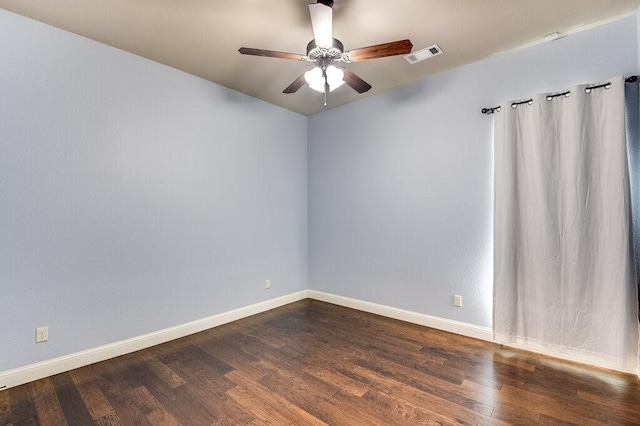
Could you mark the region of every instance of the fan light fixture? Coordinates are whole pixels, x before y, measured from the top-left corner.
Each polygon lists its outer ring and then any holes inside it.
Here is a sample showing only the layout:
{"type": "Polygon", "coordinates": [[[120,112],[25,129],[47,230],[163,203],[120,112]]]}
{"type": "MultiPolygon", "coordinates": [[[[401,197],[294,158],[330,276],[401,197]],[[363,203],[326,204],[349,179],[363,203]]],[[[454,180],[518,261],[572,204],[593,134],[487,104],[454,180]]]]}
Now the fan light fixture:
{"type": "MultiPolygon", "coordinates": [[[[314,67],[313,69],[305,73],[304,77],[310,88],[321,93],[325,93],[325,80],[321,67],[314,67]]],[[[326,68],[326,81],[329,86],[329,91],[331,92],[344,84],[344,74],[343,70],[331,65],[326,68]]]]}
{"type": "Polygon", "coordinates": [[[413,45],[409,39],[379,44],[346,51],[341,41],[333,37],[333,12],[332,7],[335,0],[315,0],[308,5],[314,37],[307,45],[306,55],[247,47],[242,47],[238,50],[241,54],[285,59],[310,62],[316,65],[313,69],[301,75],[282,91],[286,94],[291,94],[296,92],[307,83],[310,88],[324,94],[324,106],[327,106],[327,94],[345,84],[360,94],[371,90],[371,85],[347,68],[338,68],[334,65],[341,62],[349,63],[391,56],[410,54],[413,45]]]}

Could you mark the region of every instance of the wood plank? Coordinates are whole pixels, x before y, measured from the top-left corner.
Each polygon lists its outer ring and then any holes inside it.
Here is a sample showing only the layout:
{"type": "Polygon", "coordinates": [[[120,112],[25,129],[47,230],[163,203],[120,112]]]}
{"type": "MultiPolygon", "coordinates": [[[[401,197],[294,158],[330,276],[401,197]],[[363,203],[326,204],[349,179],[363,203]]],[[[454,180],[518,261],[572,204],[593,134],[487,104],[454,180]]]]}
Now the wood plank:
{"type": "Polygon", "coordinates": [[[143,360],[148,367],[150,371],[170,388],[174,388],[186,384],[185,380],[159,360],[154,356],[147,352],[143,352],[141,355],[141,360],[143,360]]]}
{"type": "Polygon", "coordinates": [[[221,376],[207,365],[203,364],[199,359],[194,359],[188,358],[187,353],[177,353],[176,359],[171,361],[168,365],[187,381],[189,391],[195,398],[199,405],[217,421],[230,421],[245,424],[254,419],[239,405],[234,401],[226,397],[225,392],[236,385],[224,376],[221,376]]]}
{"type": "Polygon", "coordinates": [[[235,370],[240,369],[244,372],[251,374],[256,380],[274,371],[271,366],[264,363],[257,357],[247,354],[241,350],[233,347],[223,342],[214,340],[209,342],[198,342],[198,346],[232,366],[235,370]]]}
{"type": "Polygon", "coordinates": [[[10,423],[17,424],[26,423],[35,419],[37,425],[37,412],[35,405],[33,394],[31,392],[31,384],[24,385],[9,389],[11,414],[10,419],[10,423]]]}
{"type": "Polygon", "coordinates": [[[111,414],[95,419],[95,425],[98,426],[123,426],[123,425],[119,418],[116,414],[111,414]]]}
{"type": "Polygon", "coordinates": [[[192,351],[185,349],[174,353],[172,358],[162,358],[167,366],[178,373],[188,383],[192,383],[194,379],[199,379],[207,382],[209,387],[217,393],[221,394],[235,385],[232,382],[209,365],[205,363],[198,357],[194,357],[192,351]]]}
{"type": "Polygon", "coordinates": [[[10,390],[4,390],[0,392],[0,425],[10,425],[10,419],[12,415],[10,397],[10,390]]]}
{"type": "MultiPolygon", "coordinates": [[[[123,369],[123,362],[107,362],[101,366],[101,374],[97,375],[96,382],[115,411],[116,415],[120,422],[126,425],[132,424],[146,426],[151,424],[133,401],[132,394],[131,379],[123,369]]],[[[100,418],[104,421],[111,420],[114,416],[107,416],[100,418]]]]}
{"type": "Polygon", "coordinates": [[[561,420],[544,414],[540,414],[539,418],[537,423],[541,425],[564,426],[579,426],[579,424],[561,420]]]}
{"type": "Polygon", "coordinates": [[[389,389],[385,396],[392,400],[400,400],[419,407],[428,407],[430,411],[435,411],[440,415],[448,419],[452,422],[464,424],[493,425],[495,421],[490,419],[490,417],[474,411],[468,408],[434,394],[411,387],[405,386],[401,383],[393,379],[370,370],[362,368],[358,368],[355,372],[376,382],[384,382],[389,389]]]}
{"type": "MultiPolygon", "coordinates": [[[[128,376],[134,380],[131,386],[132,390],[140,386],[144,387],[154,395],[154,397],[163,403],[167,403],[175,400],[176,398],[174,391],[175,386],[168,385],[153,372],[146,361],[139,363],[130,365],[125,371],[128,376]]],[[[166,370],[170,370],[167,366],[166,370]]]]}
{"type": "Polygon", "coordinates": [[[322,380],[327,383],[333,384],[341,389],[339,390],[353,396],[362,397],[370,388],[365,384],[342,374],[340,372],[333,369],[328,365],[313,365],[313,366],[305,368],[304,371],[322,380]]]}
{"type": "Polygon", "coordinates": [[[600,407],[607,412],[607,422],[630,423],[636,422],[640,424],[640,403],[638,403],[639,393],[633,386],[629,386],[629,392],[623,392],[606,397],[599,395],[595,395],[589,392],[578,390],[577,394],[579,399],[587,401],[591,404],[600,407]]]}
{"type": "Polygon", "coordinates": [[[291,424],[298,425],[302,424],[307,425],[327,425],[325,423],[286,399],[280,395],[272,392],[255,381],[253,377],[238,370],[235,370],[225,375],[238,386],[226,392],[245,405],[249,401],[252,407],[258,401],[271,409],[273,415],[287,419],[291,424]],[[279,414],[273,414],[274,411],[279,414]]]}
{"type": "Polygon", "coordinates": [[[145,415],[151,424],[155,425],[178,426],[179,424],[175,417],[170,413],[164,407],[145,387],[141,386],[132,391],[132,402],[137,405],[145,415]]]}
{"type": "Polygon", "coordinates": [[[460,406],[485,415],[490,416],[495,407],[490,403],[480,400],[479,395],[473,395],[468,393],[459,385],[448,382],[432,375],[425,374],[421,371],[412,370],[404,366],[392,363],[385,360],[379,359],[375,361],[358,361],[359,367],[375,372],[380,375],[390,378],[401,384],[406,385],[419,390],[452,402],[460,406]]]}
{"type": "Polygon", "coordinates": [[[368,413],[358,413],[350,407],[344,406],[342,403],[331,396],[321,392],[317,392],[313,389],[306,389],[310,386],[303,380],[294,376],[284,375],[279,373],[262,377],[258,383],[270,391],[278,394],[317,418],[328,424],[376,424],[376,419],[368,413]]]}
{"type": "Polygon", "coordinates": [[[94,421],[86,407],[82,398],[69,373],[63,373],[54,376],[51,378],[53,385],[65,417],[68,423],[73,425],[78,424],[89,424],[94,421]]]}
{"type": "Polygon", "coordinates": [[[579,407],[572,405],[563,406],[557,403],[555,399],[508,385],[505,385],[499,393],[501,402],[507,400],[515,404],[534,407],[536,411],[549,417],[569,422],[575,422],[581,425],[598,425],[607,423],[607,416],[597,407],[586,405],[579,407]]]}
{"type": "Polygon", "coordinates": [[[381,398],[374,397],[374,392],[368,392],[362,397],[356,397],[342,391],[334,395],[334,396],[342,405],[352,411],[358,416],[364,418],[365,415],[374,419],[374,421],[383,421],[385,425],[426,424],[430,413],[417,407],[402,401],[395,400],[388,398],[388,394],[381,398]]]}
{"type": "Polygon", "coordinates": [[[164,404],[167,409],[178,421],[184,425],[210,425],[216,423],[216,418],[208,412],[206,408],[199,402],[195,393],[191,391],[189,386],[180,386],[174,390],[177,399],[164,404]]]}
{"type": "Polygon", "coordinates": [[[535,364],[528,361],[522,357],[518,355],[509,356],[505,356],[499,353],[495,353],[493,357],[494,362],[508,365],[527,370],[533,372],[535,369],[535,364]]]}
{"type": "Polygon", "coordinates": [[[388,394],[382,395],[376,392],[367,392],[363,398],[371,404],[379,407],[387,418],[391,414],[401,419],[405,424],[435,425],[436,426],[460,424],[439,413],[436,413],[407,401],[388,394]]]}
{"type": "Polygon", "coordinates": [[[117,417],[115,411],[94,379],[95,378],[90,368],[84,368],[77,369],[69,372],[74,383],[78,389],[80,395],[92,418],[95,420],[103,418],[108,420],[113,423],[117,417]]]}
{"type": "Polygon", "coordinates": [[[233,370],[233,367],[223,361],[219,359],[215,356],[205,352],[199,347],[195,345],[190,345],[182,350],[192,358],[197,359],[201,362],[209,367],[214,371],[221,375],[223,375],[233,370]]]}
{"type": "Polygon", "coordinates": [[[38,414],[39,424],[46,426],[57,426],[66,425],[67,423],[63,410],[60,404],[53,384],[50,378],[47,378],[31,383],[31,391],[34,396],[36,410],[38,414]]]}
{"type": "Polygon", "coordinates": [[[295,423],[275,410],[262,398],[241,387],[237,387],[227,391],[227,395],[237,403],[245,407],[245,411],[255,419],[248,424],[273,425],[294,425],[295,423]]]}

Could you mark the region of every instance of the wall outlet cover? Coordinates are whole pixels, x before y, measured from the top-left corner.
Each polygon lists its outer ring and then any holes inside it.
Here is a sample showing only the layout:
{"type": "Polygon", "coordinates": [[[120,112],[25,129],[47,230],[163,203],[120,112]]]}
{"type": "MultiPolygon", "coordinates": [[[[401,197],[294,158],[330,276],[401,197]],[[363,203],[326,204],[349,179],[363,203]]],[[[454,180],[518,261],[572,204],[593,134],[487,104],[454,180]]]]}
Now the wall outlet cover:
{"type": "Polygon", "coordinates": [[[460,295],[454,295],[454,306],[458,307],[462,307],[462,296],[460,295]]]}
{"type": "Polygon", "coordinates": [[[44,326],[46,327],[38,327],[36,330],[36,343],[46,342],[48,339],[48,327],[44,326]]]}

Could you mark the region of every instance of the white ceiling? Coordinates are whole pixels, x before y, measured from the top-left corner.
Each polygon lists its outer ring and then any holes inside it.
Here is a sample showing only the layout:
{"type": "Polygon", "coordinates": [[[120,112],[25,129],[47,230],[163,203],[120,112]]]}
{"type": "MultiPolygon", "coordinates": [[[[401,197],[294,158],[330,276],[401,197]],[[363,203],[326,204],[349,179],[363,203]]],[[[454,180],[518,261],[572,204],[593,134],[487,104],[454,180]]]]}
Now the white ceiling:
{"type": "MultiPolygon", "coordinates": [[[[301,74],[313,66],[309,63],[280,59],[240,55],[237,50],[242,46],[304,54],[306,46],[313,36],[306,0],[0,0],[0,7],[181,70],[307,116],[323,110],[322,95],[305,86],[294,94],[282,94],[283,89],[301,74]]],[[[569,33],[588,26],[634,13],[640,5],[640,0],[397,0],[334,0],[334,36],[343,42],[346,50],[407,38],[411,39],[415,51],[438,43],[445,53],[412,66],[400,56],[370,60],[346,65],[374,87],[368,92],[360,95],[345,85],[329,95],[329,108],[341,105],[422,79],[429,75],[482,59],[496,53],[539,41],[552,32],[569,33]]]]}

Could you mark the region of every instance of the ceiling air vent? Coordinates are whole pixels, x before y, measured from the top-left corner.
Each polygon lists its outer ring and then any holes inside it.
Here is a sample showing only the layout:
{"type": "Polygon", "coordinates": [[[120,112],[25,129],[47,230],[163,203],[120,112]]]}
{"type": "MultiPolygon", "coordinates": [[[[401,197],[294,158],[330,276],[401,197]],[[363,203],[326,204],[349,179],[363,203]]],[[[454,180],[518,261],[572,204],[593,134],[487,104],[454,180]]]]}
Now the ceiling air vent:
{"type": "Polygon", "coordinates": [[[429,58],[439,55],[443,53],[442,49],[436,44],[426,48],[412,53],[404,56],[404,57],[411,65],[429,58]]]}

